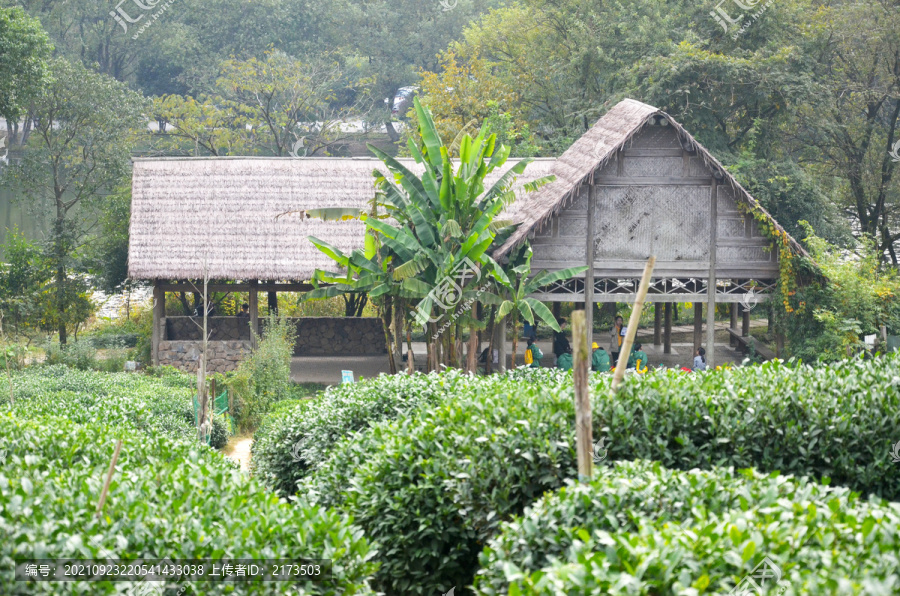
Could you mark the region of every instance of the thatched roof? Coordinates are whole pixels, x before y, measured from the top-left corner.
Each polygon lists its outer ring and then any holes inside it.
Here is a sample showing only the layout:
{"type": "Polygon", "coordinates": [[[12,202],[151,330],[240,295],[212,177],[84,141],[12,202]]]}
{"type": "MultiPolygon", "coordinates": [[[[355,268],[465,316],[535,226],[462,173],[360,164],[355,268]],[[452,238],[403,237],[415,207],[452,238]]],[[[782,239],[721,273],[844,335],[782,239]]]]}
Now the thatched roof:
{"type": "Polygon", "coordinates": [[[773,226],[788,237],[792,248],[797,253],[806,254],[804,250],[734,178],[715,157],[669,115],[654,107],[632,99],[625,99],[617,104],[555,161],[549,173],[555,175],[556,180],[529,194],[519,201],[518,211],[525,215],[518,230],[499,248],[493,253],[494,259],[502,259],[517,245],[523,242],[532,231],[539,231],[558,213],[573,201],[580,186],[590,180],[593,174],[605,165],[620,149],[627,148],[630,140],[653,118],[661,116],[677,131],[683,146],[695,148],[698,154],[722,184],[730,184],[737,200],[745,202],[768,218],[773,226]]]}
{"type": "MultiPolygon", "coordinates": [[[[308,281],[315,269],[334,270],[334,263],[311,244],[307,237],[313,235],[345,251],[363,246],[364,224],[358,221],[326,222],[319,220],[276,216],[290,211],[330,207],[363,207],[374,194],[374,168],[386,172],[381,161],[371,158],[172,158],[135,160],[134,169],[129,255],[129,276],[134,279],[200,279],[207,271],[211,279],[232,280],[308,281]]],[[[531,164],[517,181],[515,190],[521,193],[523,184],[548,174],[554,160],[538,160],[531,164]]],[[[522,220],[518,200],[507,211],[503,218],[522,220]]],[[[511,159],[502,170],[488,177],[489,185],[518,160],[511,159]]],[[[411,160],[400,160],[417,174],[422,170],[411,160]]]]}

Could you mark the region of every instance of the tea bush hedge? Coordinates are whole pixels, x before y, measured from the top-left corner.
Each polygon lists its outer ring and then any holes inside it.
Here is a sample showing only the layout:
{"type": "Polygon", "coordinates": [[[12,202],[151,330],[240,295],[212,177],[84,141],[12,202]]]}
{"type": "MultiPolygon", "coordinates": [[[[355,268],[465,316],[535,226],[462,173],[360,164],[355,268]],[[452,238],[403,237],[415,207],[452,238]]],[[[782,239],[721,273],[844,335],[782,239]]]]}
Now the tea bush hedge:
{"type": "Polygon", "coordinates": [[[514,594],[591,594],[618,590],[636,594],[677,593],[692,589],[716,593],[729,592],[765,555],[775,562],[795,593],[832,593],[840,585],[839,593],[891,594],[900,588],[900,504],[861,501],[855,493],[773,473],[767,476],[749,470],[673,471],[654,463],[639,461],[599,467],[595,479],[588,485],[571,484],[541,499],[521,516],[505,524],[480,556],[481,566],[475,581],[475,593],[487,596],[514,594]]]}
{"type": "MultiPolygon", "coordinates": [[[[60,365],[41,367],[30,367],[14,374],[14,412],[25,418],[47,415],[64,417],[78,423],[99,422],[152,433],[160,432],[172,437],[193,438],[197,432],[193,425],[193,412],[191,396],[195,390],[195,381],[188,375],[165,372],[158,377],[129,373],[105,373],[79,370],[60,365]]],[[[0,403],[8,403],[9,397],[7,391],[1,391],[0,403]]]]}
{"type": "MultiPolygon", "coordinates": [[[[317,503],[345,508],[380,546],[378,588],[389,592],[428,593],[470,583],[480,544],[491,537],[498,523],[519,512],[544,491],[558,488],[574,474],[574,419],[571,375],[557,371],[535,370],[481,380],[472,378],[466,392],[458,391],[445,398],[434,388],[420,389],[435,400],[396,420],[386,420],[334,444],[342,432],[305,430],[311,437],[322,431],[333,457],[323,451],[316,473],[300,485],[317,503]]],[[[900,495],[900,467],[890,461],[891,440],[900,426],[900,360],[896,357],[854,361],[818,368],[779,363],[701,374],[662,372],[630,377],[617,397],[609,396],[609,375],[595,375],[592,380],[595,439],[604,438],[610,460],[654,459],[671,468],[751,467],[832,481],[853,489],[897,500],[900,495]]],[[[443,374],[416,378],[415,383],[440,383],[443,374]]],[[[329,419],[309,421],[330,430],[342,428],[329,419]]]]}
{"type": "MultiPolygon", "coordinates": [[[[295,584],[288,581],[260,584],[190,583],[187,594],[298,594],[298,585],[309,594],[372,594],[367,579],[375,567],[367,540],[346,516],[317,507],[287,504],[244,475],[222,455],[207,448],[161,434],[141,433],[101,424],[77,424],[60,417],[25,421],[7,413],[0,415],[0,536],[0,568],[10,570],[15,558],[223,558],[330,558],[335,562],[331,581],[295,584]],[[117,438],[125,440],[101,520],[94,513],[117,438]]],[[[119,594],[133,584],[119,582],[63,583],[15,583],[11,573],[0,573],[0,594],[119,594]]]]}
{"type": "Polygon", "coordinates": [[[298,482],[331,456],[335,444],[344,437],[384,420],[390,420],[407,414],[421,407],[428,407],[447,399],[474,393],[491,392],[511,381],[524,379],[522,373],[482,378],[455,371],[450,371],[443,374],[382,376],[363,382],[332,387],[317,398],[298,404],[289,412],[279,412],[270,420],[265,421],[254,437],[252,456],[253,473],[267,485],[284,496],[296,493],[298,482]]]}
{"type": "Polygon", "coordinates": [[[771,579],[766,593],[806,594],[895,594],[900,588],[900,504],[877,500],[866,502],[846,488],[831,488],[802,479],[729,470],[677,472],[643,462],[635,462],[600,471],[599,477],[588,485],[570,485],[536,503],[521,517],[506,524],[480,557],[483,567],[476,578],[475,592],[482,595],[631,593],[646,594],[728,593],[766,557],[778,568],[783,583],[775,588],[771,579]]]}
{"type": "Polygon", "coordinates": [[[484,542],[493,535],[499,523],[575,474],[574,448],[571,427],[574,414],[570,392],[543,392],[541,386],[500,378],[489,391],[470,391],[419,409],[417,415],[379,424],[342,442],[332,459],[323,462],[315,474],[301,484],[301,492],[322,506],[338,506],[351,513],[370,539],[378,543],[380,567],[375,588],[393,594],[440,594],[470,583],[484,542]]]}
{"type": "Polygon", "coordinates": [[[592,396],[595,440],[603,436],[611,460],[649,459],[659,461],[668,467],[682,469],[719,467],[752,468],[814,478],[830,477],[832,483],[900,502],[900,467],[891,460],[891,445],[900,439],[900,354],[869,360],[852,360],[819,367],[771,362],[758,366],[696,374],[685,374],[673,371],[629,378],[615,398],[609,394],[609,376],[595,375],[592,396]]]}

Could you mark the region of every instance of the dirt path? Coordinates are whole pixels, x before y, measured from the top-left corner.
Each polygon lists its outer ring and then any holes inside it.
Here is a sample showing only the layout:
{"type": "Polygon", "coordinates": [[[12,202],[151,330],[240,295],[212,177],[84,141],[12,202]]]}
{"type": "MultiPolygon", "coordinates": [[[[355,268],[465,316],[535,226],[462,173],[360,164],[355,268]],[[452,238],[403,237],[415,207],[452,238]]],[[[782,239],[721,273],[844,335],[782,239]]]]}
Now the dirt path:
{"type": "Polygon", "coordinates": [[[243,471],[249,471],[251,454],[252,436],[237,436],[230,438],[224,450],[225,455],[238,462],[243,471]]]}

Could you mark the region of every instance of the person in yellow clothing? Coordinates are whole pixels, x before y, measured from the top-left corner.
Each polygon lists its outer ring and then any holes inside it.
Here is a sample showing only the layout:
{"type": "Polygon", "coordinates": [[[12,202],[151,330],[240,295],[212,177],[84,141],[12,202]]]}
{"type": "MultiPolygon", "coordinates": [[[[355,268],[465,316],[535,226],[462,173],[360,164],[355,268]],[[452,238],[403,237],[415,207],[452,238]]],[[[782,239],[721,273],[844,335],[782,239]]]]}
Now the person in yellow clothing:
{"type": "Polygon", "coordinates": [[[610,332],[610,352],[613,362],[617,362],[625,336],[626,327],[624,327],[624,319],[620,316],[616,316],[615,319],[614,324],[610,332]]]}
{"type": "Polygon", "coordinates": [[[608,372],[610,369],[610,361],[609,354],[594,341],[592,345],[593,352],[591,362],[591,367],[594,372],[608,372]]]}
{"type": "Polygon", "coordinates": [[[648,367],[648,358],[646,353],[642,349],[642,343],[636,343],[628,359],[627,368],[636,368],[638,372],[645,372],[648,367]]]}

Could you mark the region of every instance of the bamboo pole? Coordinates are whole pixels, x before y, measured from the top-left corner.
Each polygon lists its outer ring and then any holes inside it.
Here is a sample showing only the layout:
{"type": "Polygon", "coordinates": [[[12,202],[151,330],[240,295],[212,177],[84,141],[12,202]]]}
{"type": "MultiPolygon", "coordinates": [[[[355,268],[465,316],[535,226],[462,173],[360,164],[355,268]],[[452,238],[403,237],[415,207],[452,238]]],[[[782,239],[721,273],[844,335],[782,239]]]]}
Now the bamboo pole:
{"type": "Polygon", "coordinates": [[[120,438],[117,442],[116,447],[107,474],[106,478],[96,510],[95,515],[99,520],[108,495],[108,491],[118,458],[124,441],[120,438]]]}
{"type": "Polygon", "coordinates": [[[636,297],[634,305],[629,321],[625,339],[621,348],[612,383],[612,391],[615,393],[623,380],[628,359],[638,327],[644,302],[648,291],[653,269],[655,266],[656,257],[651,255],[646,264],[636,297]]]}
{"type": "Polygon", "coordinates": [[[592,475],[593,455],[592,422],[589,386],[590,354],[586,321],[586,313],[582,310],[572,312],[572,335],[574,364],[573,368],[575,397],[576,423],[576,448],[579,482],[589,482],[592,475]]]}

